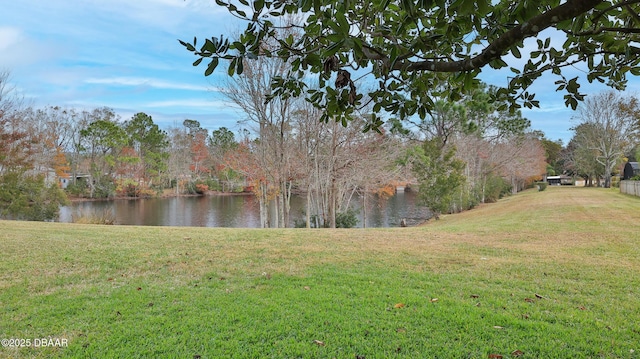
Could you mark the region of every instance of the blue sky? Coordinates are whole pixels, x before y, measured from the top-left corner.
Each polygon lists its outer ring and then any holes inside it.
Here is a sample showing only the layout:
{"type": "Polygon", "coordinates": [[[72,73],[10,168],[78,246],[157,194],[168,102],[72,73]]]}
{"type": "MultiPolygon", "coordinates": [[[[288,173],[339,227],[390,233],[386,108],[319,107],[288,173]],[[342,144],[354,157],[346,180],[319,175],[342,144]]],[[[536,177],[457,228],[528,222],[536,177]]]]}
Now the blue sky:
{"type": "Polygon", "coordinates": [[[203,37],[236,30],[239,26],[211,1],[201,0],[84,0],[80,1],[58,0],[21,0],[3,3],[0,19],[0,69],[10,71],[12,82],[20,92],[36,106],[56,105],[85,109],[107,106],[114,109],[124,120],[139,112],[149,113],[162,127],[180,125],[185,118],[199,120],[204,128],[214,129],[223,126],[235,128],[240,115],[215,92],[217,74],[204,78],[204,68],[193,68],[194,57],[178,43],[177,39],[193,39],[193,36],[203,37]]]}
{"type": "MultiPolygon", "coordinates": [[[[37,107],[51,105],[64,106],[87,110],[105,106],[112,108],[124,119],[129,119],[136,112],[146,112],[163,128],[180,124],[187,118],[200,121],[204,128],[214,129],[224,126],[236,130],[242,115],[215,90],[221,85],[224,72],[218,72],[207,78],[203,76],[204,67],[190,66],[195,58],[178,43],[177,39],[190,40],[195,36],[202,38],[235,32],[244,26],[210,0],[20,0],[4,2],[0,16],[0,70],[8,70],[17,89],[37,107]]],[[[541,109],[523,111],[524,115],[532,121],[532,127],[545,132],[549,139],[563,139],[566,143],[571,137],[572,111],[564,106],[562,93],[555,93],[554,78],[546,77],[534,85],[533,89],[541,103],[541,109]]],[[[482,79],[491,84],[506,85],[508,72],[485,70],[482,79]]],[[[604,90],[605,86],[588,86],[585,80],[582,89],[588,94],[604,90]]],[[[637,79],[631,79],[629,91],[634,92],[639,87],[637,79]]],[[[581,74],[579,68],[571,70],[581,74]]]]}

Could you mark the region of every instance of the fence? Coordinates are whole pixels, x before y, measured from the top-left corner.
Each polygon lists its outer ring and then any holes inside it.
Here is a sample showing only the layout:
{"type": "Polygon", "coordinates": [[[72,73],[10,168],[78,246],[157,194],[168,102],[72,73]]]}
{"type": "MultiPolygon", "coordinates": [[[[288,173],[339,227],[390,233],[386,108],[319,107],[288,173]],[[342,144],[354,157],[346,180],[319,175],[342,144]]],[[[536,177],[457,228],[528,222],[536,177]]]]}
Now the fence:
{"type": "Polygon", "coordinates": [[[620,182],[620,189],[621,193],[629,194],[631,195],[640,196],[640,181],[624,180],[620,182]]]}

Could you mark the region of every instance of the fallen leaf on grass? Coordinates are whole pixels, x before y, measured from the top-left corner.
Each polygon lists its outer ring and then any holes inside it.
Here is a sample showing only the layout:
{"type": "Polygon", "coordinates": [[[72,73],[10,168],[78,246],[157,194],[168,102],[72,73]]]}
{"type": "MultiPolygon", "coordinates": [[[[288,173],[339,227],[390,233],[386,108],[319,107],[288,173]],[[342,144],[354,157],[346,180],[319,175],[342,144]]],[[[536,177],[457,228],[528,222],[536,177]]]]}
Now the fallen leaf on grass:
{"type": "Polygon", "coordinates": [[[525,302],[534,303],[535,301],[534,299],[530,298],[525,298],[524,300],[525,302]]]}
{"type": "Polygon", "coordinates": [[[492,327],[495,329],[504,329],[504,327],[500,326],[496,326],[498,325],[492,327]]]}
{"type": "Polygon", "coordinates": [[[304,286],[303,289],[305,290],[309,290],[312,289],[308,286],[304,286]]]}
{"type": "Polygon", "coordinates": [[[394,305],[394,308],[398,309],[400,308],[404,308],[406,305],[403,303],[398,303],[394,305]]]}
{"type": "Polygon", "coordinates": [[[108,281],[113,281],[114,279],[115,278],[111,278],[111,277],[106,280],[108,281]]]}
{"type": "Polygon", "coordinates": [[[469,297],[474,298],[479,298],[479,295],[475,294],[473,294],[469,297]]]}
{"type": "Polygon", "coordinates": [[[431,301],[429,302],[434,303],[436,302],[440,299],[436,298],[433,298],[429,300],[431,301]]]}
{"type": "Polygon", "coordinates": [[[489,353],[488,358],[493,359],[502,359],[503,357],[502,355],[498,354],[490,354],[489,353]]]}
{"type": "Polygon", "coordinates": [[[586,307],[582,306],[581,306],[578,307],[579,310],[584,310],[582,311],[586,310],[586,307]]]}
{"type": "Polygon", "coordinates": [[[534,294],[536,298],[543,299],[550,299],[539,294],[536,293],[534,294]]]}
{"type": "Polygon", "coordinates": [[[138,288],[135,290],[139,291],[143,289],[141,287],[136,287],[138,288]]]}
{"type": "Polygon", "coordinates": [[[511,355],[514,356],[518,357],[524,355],[524,353],[523,352],[519,350],[516,350],[512,352],[511,355]]]}
{"type": "Polygon", "coordinates": [[[319,346],[325,346],[325,343],[319,340],[314,340],[313,343],[319,346]]]}

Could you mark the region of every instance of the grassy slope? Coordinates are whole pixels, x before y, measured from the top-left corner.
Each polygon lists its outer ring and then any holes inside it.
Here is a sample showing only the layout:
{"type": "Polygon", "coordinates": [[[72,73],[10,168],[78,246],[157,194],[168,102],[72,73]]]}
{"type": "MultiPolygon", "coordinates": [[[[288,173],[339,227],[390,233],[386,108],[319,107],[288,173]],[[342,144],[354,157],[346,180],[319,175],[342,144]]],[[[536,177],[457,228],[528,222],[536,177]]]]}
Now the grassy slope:
{"type": "Polygon", "coordinates": [[[70,342],[67,348],[0,348],[0,357],[212,358],[227,357],[321,358],[456,357],[486,358],[495,355],[526,358],[637,357],[640,352],[640,200],[608,190],[552,187],[541,193],[531,191],[417,228],[333,230],[274,230],[100,226],[0,221],[0,338],[65,338],[70,342]]]}

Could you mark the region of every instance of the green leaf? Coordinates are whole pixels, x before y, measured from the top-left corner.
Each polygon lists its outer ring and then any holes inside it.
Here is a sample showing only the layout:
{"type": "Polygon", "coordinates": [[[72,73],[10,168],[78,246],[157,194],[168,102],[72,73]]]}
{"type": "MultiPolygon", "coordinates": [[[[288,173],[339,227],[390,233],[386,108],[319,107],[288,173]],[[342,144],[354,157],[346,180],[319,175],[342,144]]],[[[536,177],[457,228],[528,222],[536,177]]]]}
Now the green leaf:
{"type": "Polygon", "coordinates": [[[459,13],[462,15],[470,15],[474,13],[475,11],[475,0],[463,0],[460,5],[459,9],[459,13]]]}
{"type": "Polygon", "coordinates": [[[236,73],[239,75],[243,73],[243,68],[244,70],[243,63],[243,58],[238,58],[236,62],[237,66],[236,69],[236,73]]]}
{"type": "Polygon", "coordinates": [[[345,14],[341,12],[335,12],[335,17],[337,21],[337,25],[339,26],[339,31],[336,31],[344,34],[348,34],[350,29],[350,27],[346,18],[345,14]]]}
{"type": "Polygon", "coordinates": [[[193,65],[194,67],[199,65],[202,62],[203,58],[201,58],[197,59],[197,60],[193,62],[193,65]]]}
{"type": "Polygon", "coordinates": [[[327,57],[329,57],[333,55],[339,51],[344,43],[344,39],[341,40],[332,44],[329,47],[328,46],[324,52],[324,56],[327,57]]]}
{"type": "Polygon", "coordinates": [[[217,66],[219,62],[219,59],[215,57],[213,58],[212,58],[205,72],[205,76],[207,76],[211,75],[217,66]]]}
{"type": "Polygon", "coordinates": [[[572,27],[572,31],[577,33],[578,32],[582,31],[582,29],[584,25],[585,17],[583,16],[578,16],[578,17],[574,19],[574,22],[572,27]]]}
{"type": "Polygon", "coordinates": [[[321,60],[319,56],[315,53],[309,53],[304,60],[304,64],[305,63],[311,66],[320,66],[321,64],[321,60]]]}
{"type": "Polygon", "coordinates": [[[519,59],[520,57],[521,59],[521,54],[517,46],[514,46],[512,49],[512,53],[514,56],[515,57],[519,59]]]}
{"type": "Polygon", "coordinates": [[[468,73],[465,75],[464,82],[464,88],[465,90],[469,90],[473,88],[473,83],[474,77],[472,73],[468,73]]]}
{"type": "Polygon", "coordinates": [[[230,63],[228,69],[228,74],[229,76],[233,76],[235,72],[236,66],[237,58],[233,58],[230,63]]]}
{"type": "Polygon", "coordinates": [[[313,0],[299,0],[298,2],[298,6],[302,11],[303,12],[309,12],[313,4],[313,0]]]}
{"type": "Polygon", "coordinates": [[[491,9],[489,0],[480,0],[476,2],[478,11],[477,14],[479,17],[487,15],[490,11],[490,9],[491,9]]]}

